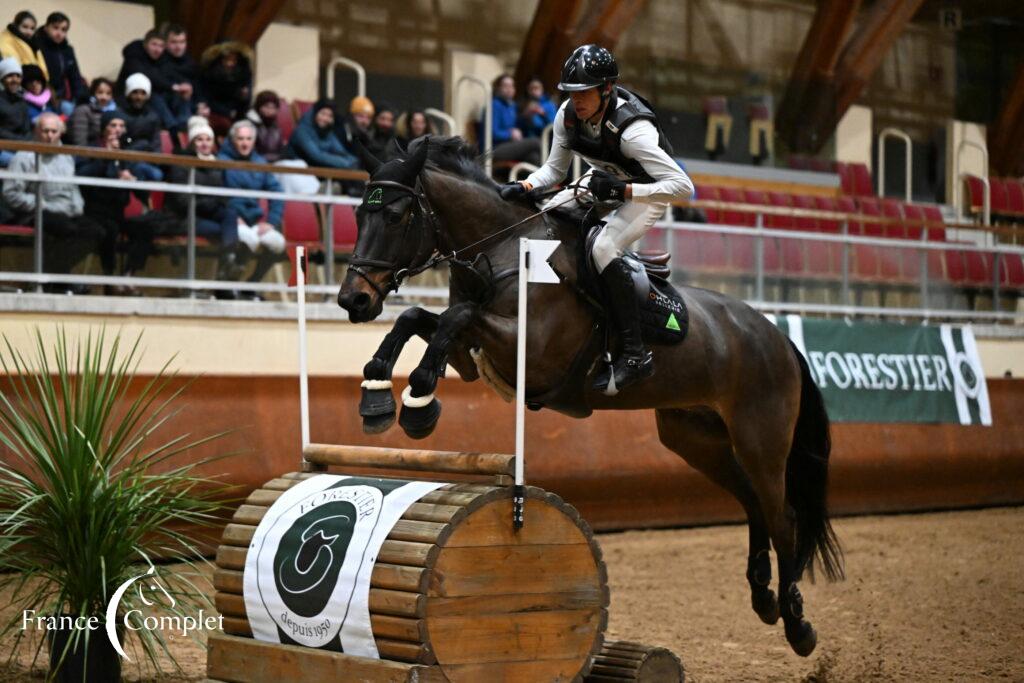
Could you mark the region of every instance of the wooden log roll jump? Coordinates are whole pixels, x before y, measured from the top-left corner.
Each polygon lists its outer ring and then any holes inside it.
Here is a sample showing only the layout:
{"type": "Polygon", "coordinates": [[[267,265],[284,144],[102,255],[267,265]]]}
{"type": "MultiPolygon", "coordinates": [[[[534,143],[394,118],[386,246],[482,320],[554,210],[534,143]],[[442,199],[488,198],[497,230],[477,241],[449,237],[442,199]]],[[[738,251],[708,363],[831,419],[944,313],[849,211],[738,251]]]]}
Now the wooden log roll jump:
{"type": "MultiPolygon", "coordinates": [[[[372,637],[381,660],[322,649],[253,639],[252,579],[246,577],[248,555],[259,552],[253,537],[274,503],[303,481],[315,486],[328,479],[310,471],[285,474],[252,493],[226,526],[216,558],[215,605],[223,616],[223,634],[210,635],[207,674],[213,680],[247,683],[318,680],[477,682],[482,681],[680,681],[683,674],[665,676],[675,658],[671,653],[628,643],[609,644],[602,651],[609,599],[606,568],[591,530],[575,509],[553,494],[527,486],[524,528],[512,529],[512,488],[483,483],[443,483],[408,505],[382,541],[369,574],[368,612],[372,637]]],[[[415,479],[422,473],[508,477],[513,456],[319,445],[313,443],[303,452],[309,469],[333,465],[396,472],[415,479]]]]}

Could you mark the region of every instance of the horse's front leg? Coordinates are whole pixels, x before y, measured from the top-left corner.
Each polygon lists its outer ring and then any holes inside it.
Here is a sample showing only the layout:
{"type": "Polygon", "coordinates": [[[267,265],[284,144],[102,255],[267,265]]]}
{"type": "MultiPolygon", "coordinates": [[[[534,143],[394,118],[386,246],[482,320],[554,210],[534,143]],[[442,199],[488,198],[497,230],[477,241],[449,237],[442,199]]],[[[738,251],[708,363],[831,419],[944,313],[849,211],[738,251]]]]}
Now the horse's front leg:
{"type": "Polygon", "coordinates": [[[364,366],[363,373],[364,380],[361,386],[362,395],[359,408],[364,433],[375,434],[384,432],[394,423],[396,415],[396,406],[392,393],[392,371],[403,348],[412,336],[417,335],[429,343],[437,327],[440,316],[418,307],[408,309],[401,314],[369,362],[364,366]]]}
{"type": "Polygon", "coordinates": [[[410,383],[402,395],[403,406],[399,419],[399,424],[411,438],[419,439],[424,438],[433,432],[441,413],[441,402],[433,395],[438,379],[444,376],[448,355],[459,335],[473,319],[478,309],[475,303],[459,303],[440,314],[436,330],[419,365],[410,375],[410,383]]]}

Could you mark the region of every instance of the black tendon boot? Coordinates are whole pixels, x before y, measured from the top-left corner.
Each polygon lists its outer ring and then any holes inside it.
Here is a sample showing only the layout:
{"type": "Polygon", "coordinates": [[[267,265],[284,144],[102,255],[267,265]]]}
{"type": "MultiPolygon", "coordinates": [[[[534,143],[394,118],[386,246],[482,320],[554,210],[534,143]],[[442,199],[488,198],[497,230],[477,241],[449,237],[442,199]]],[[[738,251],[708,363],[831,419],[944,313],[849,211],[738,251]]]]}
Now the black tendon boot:
{"type": "Polygon", "coordinates": [[[628,265],[620,258],[616,258],[601,272],[601,277],[608,291],[612,317],[622,339],[622,352],[612,365],[610,373],[607,366],[598,375],[594,383],[594,389],[613,396],[621,389],[653,375],[654,370],[652,353],[644,348],[641,333],[639,304],[628,265]]]}

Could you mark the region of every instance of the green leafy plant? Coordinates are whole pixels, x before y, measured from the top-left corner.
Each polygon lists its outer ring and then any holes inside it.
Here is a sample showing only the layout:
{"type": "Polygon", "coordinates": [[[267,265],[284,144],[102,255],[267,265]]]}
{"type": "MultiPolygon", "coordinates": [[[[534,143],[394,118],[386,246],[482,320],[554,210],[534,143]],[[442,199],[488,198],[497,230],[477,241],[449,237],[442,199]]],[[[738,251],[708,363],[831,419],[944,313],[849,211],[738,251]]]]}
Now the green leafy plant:
{"type": "MultiPolygon", "coordinates": [[[[43,638],[27,638],[24,615],[97,617],[101,624],[113,594],[124,582],[147,572],[146,586],[159,584],[166,597],[162,602],[145,598],[142,589],[126,591],[118,604],[118,629],[133,629],[128,656],[139,652],[159,671],[161,652],[180,670],[160,629],[147,628],[143,620],[147,615],[171,615],[183,619],[210,605],[207,591],[197,586],[201,563],[207,563],[190,533],[219,523],[227,488],[214,480],[195,475],[196,468],[214,458],[179,463],[175,458],[224,434],[195,439],[188,434],[167,438],[169,423],[180,411],[176,402],[189,383],[177,379],[168,362],[131,397],[129,389],[139,369],[141,335],[128,343],[104,330],[91,331],[74,344],[61,326],[50,350],[37,328],[31,353],[20,352],[5,335],[0,351],[0,365],[7,376],[0,385],[0,443],[8,451],[0,462],[0,590],[10,591],[16,612],[0,631],[0,642],[12,641],[11,659],[32,642],[35,664],[42,650],[43,638]]],[[[108,638],[105,629],[75,629],[55,664],[51,653],[51,675],[73,654],[92,652],[89,639],[108,638]]]]}

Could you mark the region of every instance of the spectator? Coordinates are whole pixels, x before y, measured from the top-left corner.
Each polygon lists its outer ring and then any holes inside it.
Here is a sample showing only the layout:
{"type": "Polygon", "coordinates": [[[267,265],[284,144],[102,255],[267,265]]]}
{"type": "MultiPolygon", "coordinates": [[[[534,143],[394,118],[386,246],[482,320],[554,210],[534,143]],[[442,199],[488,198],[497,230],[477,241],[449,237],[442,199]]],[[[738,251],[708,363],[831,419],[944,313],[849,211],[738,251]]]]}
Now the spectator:
{"type": "MultiPolygon", "coordinates": [[[[234,280],[240,278],[247,252],[238,252],[238,215],[230,205],[229,198],[209,195],[195,195],[196,235],[219,243],[221,247],[217,279],[234,280]]],[[[189,121],[187,137],[188,143],[186,148],[176,153],[182,156],[191,156],[207,160],[216,160],[214,132],[204,117],[194,116],[189,121]]],[[[165,205],[167,210],[182,220],[187,220],[190,200],[189,195],[182,193],[167,193],[165,205]]],[[[224,175],[221,169],[200,167],[195,169],[195,184],[213,187],[224,187],[224,175]]],[[[189,171],[187,167],[175,165],[169,169],[169,182],[186,185],[189,179],[189,171]]],[[[226,290],[218,290],[218,296],[223,296],[226,290]]],[[[234,298],[234,294],[227,291],[227,298],[234,298]]]]}
{"type": "MultiPolygon", "coordinates": [[[[26,140],[30,139],[31,128],[28,105],[24,100],[21,87],[22,69],[16,58],[8,57],[0,61],[0,82],[4,86],[0,96],[0,139],[9,140],[26,140]]],[[[0,167],[7,167],[14,155],[9,151],[0,149],[0,167]]]]}
{"type": "Polygon", "coordinates": [[[280,106],[279,96],[273,91],[265,90],[256,95],[254,106],[247,114],[246,118],[253,123],[257,131],[256,152],[262,156],[270,163],[276,163],[284,154],[287,143],[278,124],[278,117],[280,106]]]}
{"type": "MultiPolygon", "coordinates": [[[[158,153],[162,150],[160,138],[161,124],[159,117],[149,106],[151,83],[143,73],[130,74],[125,83],[126,96],[122,108],[126,116],[126,124],[128,140],[127,150],[158,153]]],[[[131,171],[141,181],[159,181],[163,179],[162,171],[156,166],[148,163],[137,162],[132,165],[131,171]]]]}
{"type": "Polygon", "coordinates": [[[129,92],[127,83],[129,78],[137,74],[145,76],[150,84],[148,106],[159,118],[159,126],[173,132],[185,127],[190,111],[191,104],[179,97],[163,67],[166,46],[164,36],[155,29],[151,29],[139,40],[132,41],[122,49],[122,55],[124,59],[118,77],[116,91],[121,96],[127,96],[129,92]]]}
{"type": "Polygon", "coordinates": [[[176,149],[180,145],[178,132],[187,132],[188,121],[195,110],[195,105],[200,96],[197,90],[198,76],[198,66],[194,59],[187,53],[187,32],[185,28],[175,23],[164,28],[162,34],[165,41],[165,50],[159,64],[163,76],[170,84],[170,91],[164,95],[170,117],[164,119],[165,127],[171,131],[176,149]]]}
{"type": "MultiPolygon", "coordinates": [[[[263,210],[258,199],[251,197],[237,197],[230,200],[229,205],[238,215],[238,239],[253,252],[261,251],[259,259],[249,281],[260,282],[285,248],[285,240],[280,231],[284,206],[282,200],[269,199],[267,213],[263,210]]],[[[255,163],[265,163],[264,159],[254,151],[256,136],[255,126],[247,119],[235,123],[230,127],[228,138],[217,157],[224,160],[243,161],[255,163]]],[[[281,192],[282,188],[272,173],[232,169],[224,171],[224,183],[226,187],[267,192],[281,192]]],[[[259,299],[259,295],[251,295],[254,299],[259,299]]]]}
{"type": "Polygon", "coordinates": [[[302,160],[309,166],[342,169],[352,169],[358,167],[358,159],[345,149],[334,133],[335,116],[333,103],[329,100],[321,99],[301,118],[291,138],[287,151],[289,157],[302,160]]]}
{"type": "Polygon", "coordinates": [[[252,92],[252,70],[253,58],[251,49],[242,43],[229,41],[211,46],[204,51],[200,63],[200,86],[210,110],[210,122],[217,135],[223,135],[231,126],[232,122],[244,117],[248,110],[252,92]]]}
{"type": "Polygon", "coordinates": [[[399,118],[396,128],[399,140],[406,148],[410,142],[424,135],[434,135],[433,126],[424,111],[416,109],[404,113],[399,118]]]}
{"type": "MultiPolygon", "coordinates": [[[[540,164],[540,150],[539,139],[525,139],[522,131],[516,126],[518,117],[515,101],[515,82],[510,74],[501,74],[493,81],[492,114],[492,139],[493,151],[492,158],[497,161],[526,161],[535,165],[540,164]]],[[[487,138],[481,134],[479,147],[483,150],[487,138]]]]}
{"type": "Polygon", "coordinates": [[[540,137],[544,129],[553,123],[557,111],[557,107],[544,90],[543,82],[535,76],[529,82],[527,86],[527,98],[522,109],[519,120],[519,127],[526,138],[540,137]]]}
{"type": "MultiPolygon", "coordinates": [[[[95,251],[102,237],[102,229],[83,215],[83,198],[76,184],[47,181],[42,184],[40,191],[44,232],[44,270],[53,273],[69,273],[74,265],[87,254],[95,251]]],[[[15,213],[17,224],[34,226],[37,182],[9,179],[4,181],[3,200],[15,213]]],[[[70,178],[75,176],[75,164],[72,156],[55,153],[39,155],[38,173],[49,178],[70,178]]],[[[58,146],[65,127],[58,115],[45,113],[36,120],[34,128],[36,141],[42,144],[58,146]]],[[[8,166],[11,171],[22,173],[37,173],[36,154],[32,152],[17,152],[8,166]]],[[[46,291],[69,293],[85,293],[89,290],[86,286],[47,285],[46,291]]]]}
{"type": "Polygon", "coordinates": [[[73,47],[66,41],[70,25],[69,17],[61,12],[53,12],[47,17],[46,24],[36,33],[35,42],[45,58],[50,85],[58,101],[59,110],[62,116],[70,116],[76,103],[85,99],[87,92],[85,81],[81,75],[73,47]]]}
{"type": "MultiPolygon", "coordinates": [[[[112,275],[116,269],[116,255],[118,239],[123,233],[127,238],[127,250],[122,275],[130,277],[143,269],[151,249],[153,234],[152,222],[142,220],[127,220],[124,214],[130,200],[130,190],[121,188],[82,186],[82,193],[84,200],[84,215],[94,221],[104,231],[99,251],[101,264],[105,275],[112,275]]],[[[118,160],[90,158],[82,158],[77,165],[77,175],[129,181],[137,180],[127,163],[118,160]]],[[[101,114],[101,134],[98,146],[111,150],[120,150],[126,134],[126,114],[117,109],[101,114]]],[[[128,295],[138,295],[139,291],[132,287],[118,286],[106,286],[105,294],[128,295]]]]}
{"type": "Polygon", "coordinates": [[[368,97],[358,96],[351,100],[348,115],[343,119],[336,122],[335,133],[338,138],[350,153],[356,153],[357,149],[355,143],[355,139],[364,137],[368,133],[373,120],[375,110],[372,102],[368,97]]]}
{"type": "Polygon", "coordinates": [[[4,57],[15,57],[21,66],[34,64],[40,67],[49,78],[45,58],[34,42],[34,36],[37,24],[35,16],[30,11],[21,11],[16,14],[13,22],[0,34],[0,54],[4,57]]]}
{"type": "Polygon", "coordinates": [[[366,150],[379,160],[383,161],[387,160],[391,153],[390,144],[395,138],[395,110],[389,105],[385,103],[380,103],[373,118],[373,122],[366,134],[365,140],[362,140],[366,150]]]}
{"type": "Polygon", "coordinates": [[[70,119],[70,138],[71,144],[79,146],[97,145],[104,141],[100,139],[102,115],[117,108],[113,98],[114,94],[114,84],[108,79],[100,77],[93,80],[90,89],[90,97],[88,102],[78,105],[73,112],[70,119]]]}
{"type": "Polygon", "coordinates": [[[45,112],[57,113],[53,101],[53,93],[47,86],[46,78],[42,70],[36,65],[25,65],[23,69],[22,77],[23,97],[28,106],[30,122],[34,123],[38,116],[45,112]]]}

